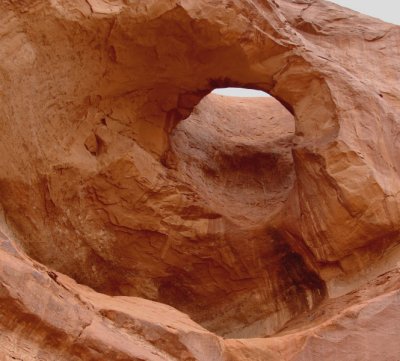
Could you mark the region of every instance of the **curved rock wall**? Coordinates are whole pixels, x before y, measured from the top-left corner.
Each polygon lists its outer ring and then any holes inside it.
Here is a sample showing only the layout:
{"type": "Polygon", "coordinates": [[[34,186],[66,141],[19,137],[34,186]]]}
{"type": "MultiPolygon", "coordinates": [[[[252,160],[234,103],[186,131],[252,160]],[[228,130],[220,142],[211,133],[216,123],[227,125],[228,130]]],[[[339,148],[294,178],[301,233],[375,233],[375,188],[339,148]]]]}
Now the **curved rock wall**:
{"type": "Polygon", "coordinates": [[[399,159],[397,155],[399,126],[399,28],[322,1],[194,0],[155,1],[41,0],[32,1],[3,1],[0,5],[0,128],[0,210],[2,231],[33,259],[107,295],[140,297],[172,305],[217,334],[237,338],[261,337],[277,333],[286,323],[322,306],[328,299],[350,293],[380,274],[398,267],[399,219],[399,159]],[[239,86],[265,90],[275,98],[233,101],[209,94],[215,87],[239,86]]]}

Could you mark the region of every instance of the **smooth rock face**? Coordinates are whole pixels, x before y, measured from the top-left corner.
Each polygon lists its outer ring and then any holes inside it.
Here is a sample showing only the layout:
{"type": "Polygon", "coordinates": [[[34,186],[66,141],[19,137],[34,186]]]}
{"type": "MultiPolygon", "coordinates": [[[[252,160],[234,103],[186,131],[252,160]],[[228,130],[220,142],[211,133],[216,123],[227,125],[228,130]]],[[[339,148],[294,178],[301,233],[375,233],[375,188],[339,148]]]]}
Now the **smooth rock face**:
{"type": "Polygon", "coordinates": [[[269,360],[373,360],[396,361],[399,353],[400,189],[400,137],[400,28],[323,1],[175,0],[170,1],[38,0],[33,1],[3,1],[0,5],[0,299],[0,360],[269,360]],[[238,86],[260,89],[272,94],[271,98],[245,99],[208,95],[215,87],[238,86]]]}

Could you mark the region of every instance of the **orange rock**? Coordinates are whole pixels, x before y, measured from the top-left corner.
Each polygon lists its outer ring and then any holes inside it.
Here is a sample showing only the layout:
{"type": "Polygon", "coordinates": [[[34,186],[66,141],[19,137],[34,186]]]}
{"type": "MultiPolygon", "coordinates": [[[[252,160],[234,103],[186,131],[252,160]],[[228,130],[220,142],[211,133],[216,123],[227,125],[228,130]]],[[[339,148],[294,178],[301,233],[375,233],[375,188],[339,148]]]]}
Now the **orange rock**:
{"type": "Polygon", "coordinates": [[[352,359],[393,361],[400,351],[395,342],[398,283],[400,207],[399,150],[399,28],[321,0],[211,1],[174,0],[138,2],[94,0],[81,1],[39,0],[32,2],[3,1],[0,5],[0,228],[3,248],[0,285],[4,308],[0,322],[5,358],[39,359],[252,360],[283,360],[352,359]],[[272,98],[239,99],[208,95],[215,87],[238,86],[265,90],[272,98]],[[384,334],[395,346],[383,350],[378,346],[384,334]],[[364,299],[352,299],[365,289],[369,289],[364,299]],[[391,286],[381,292],[376,282],[391,286]],[[390,279],[376,277],[388,273],[390,279]]]}

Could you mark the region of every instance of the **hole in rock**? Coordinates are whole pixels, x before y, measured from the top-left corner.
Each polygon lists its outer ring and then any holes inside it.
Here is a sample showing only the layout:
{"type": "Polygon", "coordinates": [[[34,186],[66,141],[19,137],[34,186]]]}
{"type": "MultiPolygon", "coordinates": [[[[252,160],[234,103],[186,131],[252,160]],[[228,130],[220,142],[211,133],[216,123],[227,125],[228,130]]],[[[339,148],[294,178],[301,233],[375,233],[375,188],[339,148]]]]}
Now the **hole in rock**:
{"type": "Polygon", "coordinates": [[[259,90],[243,88],[227,87],[229,88],[220,88],[214,89],[212,93],[214,94],[227,96],[238,97],[270,97],[268,96],[270,95],[263,91],[259,90]]]}
{"type": "Polygon", "coordinates": [[[173,151],[175,155],[179,174],[188,183],[195,187],[213,211],[242,224],[257,225],[280,209],[294,183],[294,173],[292,153],[292,142],[295,131],[294,118],[276,99],[259,90],[239,88],[218,88],[208,95],[195,107],[190,116],[179,124],[171,136],[173,151]]]}
{"type": "Polygon", "coordinates": [[[307,265],[301,254],[293,248],[293,235],[281,228],[285,221],[285,205],[295,182],[292,148],[295,126],[294,118],[283,105],[263,92],[229,88],[215,91],[207,96],[195,107],[190,116],[179,124],[171,135],[171,145],[174,168],[183,182],[194,189],[199,197],[180,215],[194,228],[189,231],[183,227],[182,231],[192,233],[187,240],[189,245],[181,250],[193,252],[183,270],[172,269],[169,277],[159,279],[159,299],[186,312],[195,320],[210,330],[226,337],[240,338],[269,336],[277,332],[291,319],[309,310],[324,297],[324,284],[307,265]]]}
{"type": "Polygon", "coordinates": [[[287,215],[286,201],[293,195],[296,179],[292,154],[295,121],[288,108],[271,96],[237,97],[209,93],[196,107],[197,97],[190,93],[186,97],[181,95],[177,104],[191,115],[172,129],[160,126],[160,118],[166,117],[166,109],[151,106],[132,108],[133,98],[120,98],[107,118],[100,112],[93,112],[94,129],[88,134],[82,134],[83,144],[76,144],[76,152],[86,161],[51,168],[51,177],[42,177],[38,186],[37,209],[41,209],[46,225],[41,233],[33,234],[30,221],[25,223],[26,249],[33,258],[101,292],[113,295],[138,296],[170,305],[185,313],[206,328],[222,336],[235,338],[262,337],[275,334],[291,320],[308,311],[324,297],[325,288],[301,248],[298,232],[287,215]],[[32,242],[47,237],[48,242],[32,242]],[[168,151],[158,145],[166,143],[168,151]]]}

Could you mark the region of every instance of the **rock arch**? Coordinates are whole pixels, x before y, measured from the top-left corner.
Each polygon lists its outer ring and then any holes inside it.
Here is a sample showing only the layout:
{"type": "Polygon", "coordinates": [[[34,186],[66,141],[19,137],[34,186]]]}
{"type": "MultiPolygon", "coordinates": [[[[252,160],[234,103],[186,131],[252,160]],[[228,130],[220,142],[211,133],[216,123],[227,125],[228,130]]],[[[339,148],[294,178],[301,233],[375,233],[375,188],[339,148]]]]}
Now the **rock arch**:
{"type": "MultiPolygon", "coordinates": [[[[135,295],[171,303],[207,324],[202,315],[213,294],[218,294],[215,314],[227,308],[236,314],[241,303],[248,304],[239,323],[224,321],[224,330],[211,326],[222,333],[257,322],[258,285],[268,282],[266,299],[280,300],[264,312],[275,315],[268,332],[275,332],[287,320],[324,298],[326,285],[331,296],[356,286],[359,271],[379,254],[398,243],[399,218],[398,199],[399,191],[397,145],[399,89],[392,76],[375,77],[373,64],[379,61],[388,75],[397,69],[389,50],[375,51],[383,39],[398,36],[393,27],[360,17],[361,27],[354,33],[349,19],[336,20],[338,28],[331,27],[323,15],[326,8],[339,15],[344,14],[342,9],[322,2],[260,1],[148,1],[145,5],[116,1],[90,0],[74,4],[56,0],[1,4],[4,15],[16,23],[3,41],[5,49],[17,49],[18,61],[10,62],[5,53],[0,73],[5,106],[1,108],[5,131],[2,153],[1,202],[10,231],[32,257],[100,291],[111,294],[135,295]],[[256,259],[277,254],[279,266],[271,278],[253,274],[249,266],[255,259],[235,264],[249,247],[238,242],[245,234],[203,203],[195,190],[181,180],[171,165],[168,155],[171,133],[215,87],[242,86],[267,91],[293,114],[296,124],[293,155],[296,180],[281,212],[254,231],[254,238],[263,249],[258,249],[256,259]],[[213,249],[227,247],[236,236],[234,247],[219,259],[213,259],[213,249]],[[248,288],[252,291],[231,301],[225,295],[248,288]],[[351,64],[351,57],[371,59],[359,68],[351,64]],[[280,291],[300,284],[301,291],[287,294],[280,291]],[[288,269],[290,274],[282,280],[282,270],[288,269]],[[224,297],[229,302],[222,308],[219,303],[224,297]],[[311,23],[308,12],[319,19],[311,23]],[[368,27],[369,21],[378,26],[372,30],[368,27]],[[199,294],[205,301],[198,306],[199,294]]],[[[383,265],[377,265],[371,272],[381,272],[383,265]]]]}

